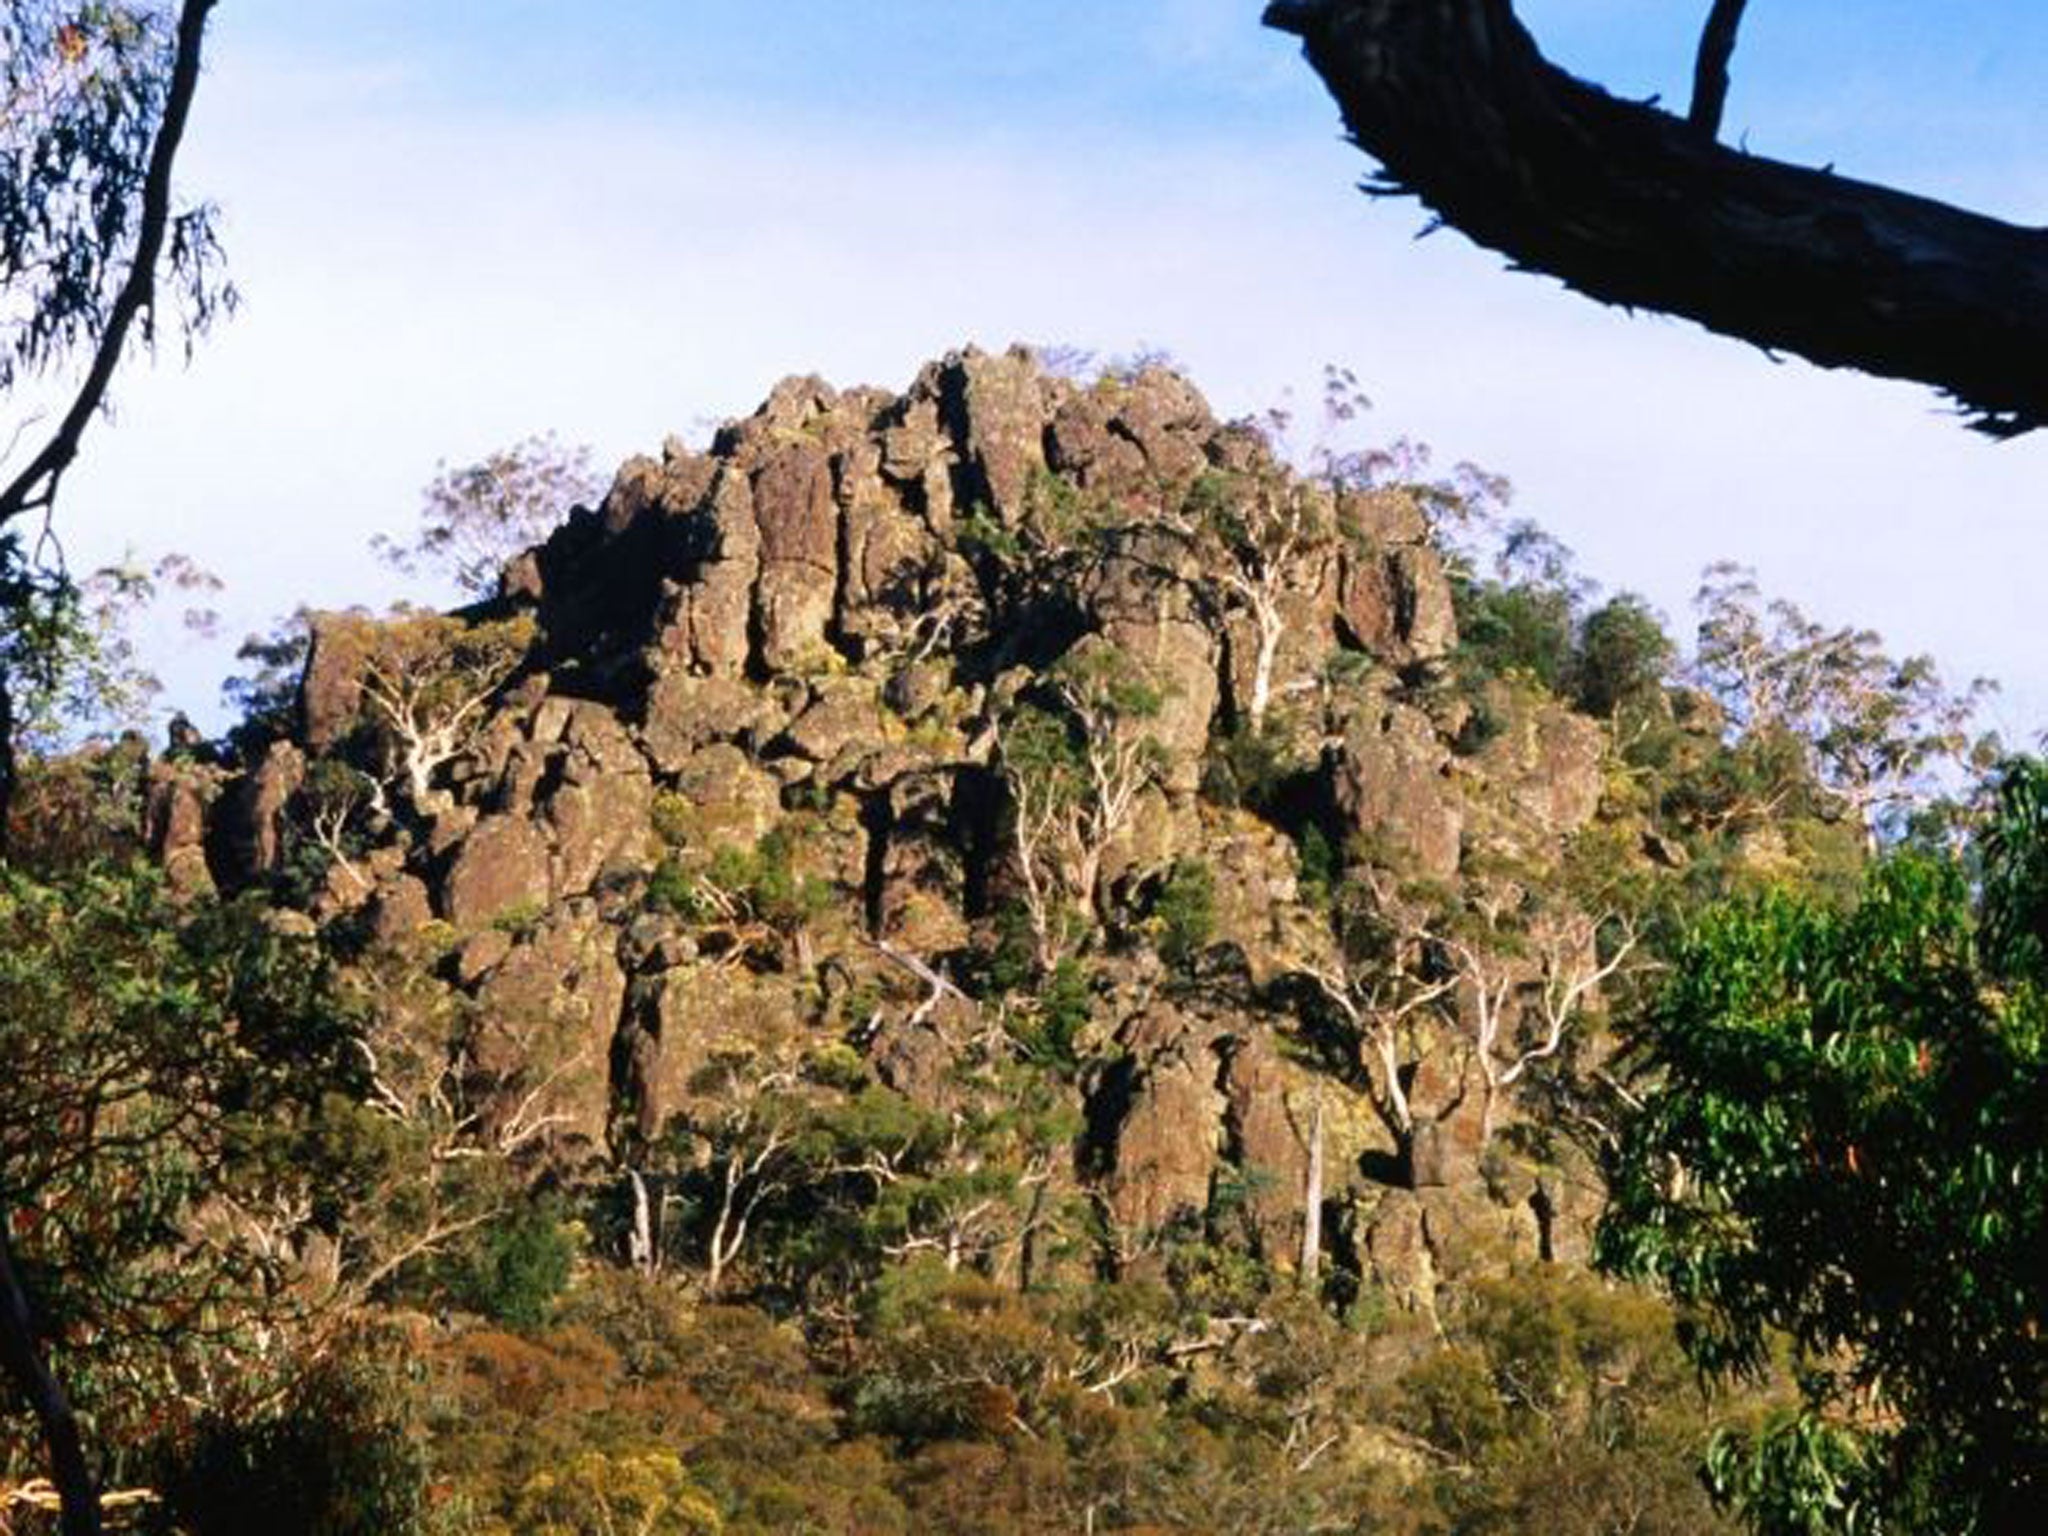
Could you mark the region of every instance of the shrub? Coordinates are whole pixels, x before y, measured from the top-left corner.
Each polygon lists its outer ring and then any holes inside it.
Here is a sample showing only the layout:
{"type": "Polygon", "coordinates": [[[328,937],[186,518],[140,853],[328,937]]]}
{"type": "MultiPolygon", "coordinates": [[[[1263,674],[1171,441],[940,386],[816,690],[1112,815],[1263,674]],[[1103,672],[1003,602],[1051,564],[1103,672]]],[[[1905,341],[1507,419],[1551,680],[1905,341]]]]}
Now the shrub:
{"type": "Polygon", "coordinates": [[[573,1237],[545,1206],[527,1205],[504,1220],[485,1228],[476,1244],[452,1262],[447,1285],[457,1303],[513,1329],[531,1331],[543,1326],[568,1281],[577,1249],[573,1237]]]}
{"type": "Polygon", "coordinates": [[[1187,966],[1211,943],[1216,930],[1215,879],[1212,867],[1200,859],[1186,859],[1176,862],[1153,903],[1152,917],[1157,927],[1157,949],[1166,964],[1178,968],[1187,966]]]}
{"type": "Polygon", "coordinates": [[[248,1419],[223,1413],[203,1420],[190,1441],[172,1451],[173,1465],[158,1477],[167,1512],[180,1530],[196,1536],[266,1536],[287,1530],[313,1536],[408,1536],[423,1529],[427,1469],[422,1448],[410,1433],[405,1408],[405,1383],[380,1362],[346,1355],[322,1361],[293,1381],[279,1404],[248,1419]]]}

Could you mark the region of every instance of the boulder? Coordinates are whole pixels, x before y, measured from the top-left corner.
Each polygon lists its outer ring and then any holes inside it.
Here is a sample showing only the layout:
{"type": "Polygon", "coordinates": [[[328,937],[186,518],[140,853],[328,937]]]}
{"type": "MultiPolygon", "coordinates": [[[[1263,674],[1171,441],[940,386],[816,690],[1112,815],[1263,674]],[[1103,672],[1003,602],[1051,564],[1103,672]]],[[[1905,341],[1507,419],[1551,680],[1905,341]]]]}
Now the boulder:
{"type": "Polygon", "coordinates": [[[813,762],[828,763],[852,749],[870,749],[881,745],[882,716],[874,685],[865,679],[849,678],[825,681],[816,686],[814,698],[775,744],[813,762]]]}
{"type": "Polygon", "coordinates": [[[996,357],[971,347],[946,359],[936,376],[942,418],[950,429],[963,471],[963,495],[968,505],[986,505],[1006,526],[1016,526],[1026,513],[1030,483],[1046,467],[1043,451],[1045,416],[1040,374],[1028,351],[1017,349],[996,357]]]}
{"type": "Polygon", "coordinates": [[[327,753],[351,732],[360,713],[362,688],[374,622],[360,613],[324,613],[312,615],[309,621],[309,650],[299,689],[301,738],[307,751],[315,755],[327,753]]]}
{"type": "Polygon", "coordinates": [[[552,786],[541,805],[541,818],[552,840],[551,885],[557,895],[587,892],[608,866],[645,864],[648,848],[653,787],[646,764],[629,733],[610,710],[593,701],[575,700],[567,703],[558,745],[551,751],[548,781],[552,786]]]}
{"type": "Polygon", "coordinates": [[[1289,1268],[1298,1261],[1307,1183],[1308,1148],[1288,1112],[1287,1077],[1269,1034],[1256,1028],[1229,1041],[1224,1057],[1225,1135],[1229,1153],[1247,1187],[1246,1213],[1260,1252],[1267,1262],[1289,1268]]]}
{"type": "Polygon", "coordinates": [[[1154,738],[1164,752],[1166,786],[1177,794],[1191,793],[1199,785],[1202,760],[1219,696],[1216,639],[1200,616],[1195,583],[1197,573],[1183,545],[1161,534],[1138,534],[1098,563],[1084,588],[1084,601],[1101,639],[1128,659],[1128,670],[1150,682],[1160,694],[1156,714],[1130,727],[1154,738]]]}
{"type": "Polygon", "coordinates": [[[1351,713],[1335,758],[1334,800],[1349,829],[1406,872],[1436,880],[1450,880],[1459,868],[1464,821],[1462,799],[1451,774],[1451,758],[1425,714],[1403,703],[1373,699],[1351,713]]]}
{"type": "Polygon", "coordinates": [[[1458,643],[1451,588],[1441,558],[1430,539],[1428,522],[1411,492],[1382,490],[1345,495],[1336,512],[1352,536],[1341,558],[1337,609],[1341,633],[1349,642],[1397,669],[1446,656],[1458,643]]]}
{"type": "Polygon", "coordinates": [[[1136,441],[1111,430],[1109,405],[1094,391],[1077,391],[1068,395],[1054,410],[1047,432],[1048,467],[1090,491],[1114,492],[1140,483],[1146,468],[1146,454],[1136,441]]]}
{"type": "Polygon", "coordinates": [[[728,743],[715,743],[694,753],[681,764],[675,775],[675,799],[667,803],[671,812],[682,811],[682,825],[663,825],[664,835],[679,836],[684,847],[707,851],[723,845],[750,848],[782,817],[779,783],[746,753],[728,743]]]}
{"type": "Polygon", "coordinates": [[[1600,724],[1556,700],[1504,684],[1490,686],[1485,702],[1497,726],[1472,763],[1486,787],[1491,833],[1507,844],[1527,848],[1561,840],[1584,827],[1597,813],[1605,788],[1606,735],[1600,724]]]}
{"type": "Polygon", "coordinates": [[[711,742],[767,734],[780,727],[774,700],[733,675],[699,676],[678,665],[658,671],[644,695],[639,743],[658,771],[674,775],[697,749],[711,742]]]}
{"type": "Polygon", "coordinates": [[[1107,428],[1115,437],[1136,447],[1151,483],[1161,487],[1183,487],[1207,467],[1206,439],[1217,429],[1206,402],[1190,381],[1170,368],[1150,364],[1126,379],[1111,381],[1106,391],[1112,404],[1107,428]]]}
{"type": "Polygon", "coordinates": [[[830,458],[817,442],[799,440],[781,444],[753,474],[752,496],[759,537],[759,573],[753,615],[761,665],[774,672],[802,669],[828,653],[826,635],[838,584],[838,512],[834,500],[830,458]]]}
{"type": "Polygon", "coordinates": [[[270,742],[252,772],[232,782],[221,798],[209,830],[209,850],[213,876],[231,891],[274,876],[282,870],[286,819],[292,799],[305,779],[306,756],[291,741],[270,742]]]}
{"type": "Polygon", "coordinates": [[[516,1150],[535,1142],[562,1150],[596,1151],[605,1145],[610,1105],[609,1077],[612,1045],[620,1024],[625,984],[613,955],[615,939],[586,902],[558,908],[510,949],[477,988],[478,1029],[473,1044],[474,1067],[487,1087],[482,1116],[492,1137],[516,1150]]]}
{"type": "Polygon", "coordinates": [[[549,847],[540,829],[524,817],[500,814],[482,818],[454,847],[439,884],[438,905],[442,916],[458,928],[476,927],[517,910],[542,907],[549,895],[549,847]]]}
{"type": "Polygon", "coordinates": [[[368,904],[369,931],[374,942],[387,947],[402,944],[420,931],[433,917],[430,895],[424,882],[409,874],[395,874],[379,883],[370,896],[368,904]]]}
{"type": "Polygon", "coordinates": [[[150,763],[145,786],[145,839],[150,855],[162,868],[173,892],[180,896],[211,894],[215,887],[207,860],[205,844],[209,809],[219,788],[220,771],[185,758],[163,758],[150,763]]]}
{"type": "Polygon", "coordinates": [[[871,439],[863,439],[833,459],[834,487],[844,550],[837,602],[831,625],[838,639],[862,653],[871,645],[900,641],[924,613],[928,600],[926,576],[938,548],[926,528],[883,476],[883,448],[871,439]]]}
{"type": "Polygon", "coordinates": [[[1093,1097],[1090,1117],[1106,1157],[1102,1188],[1117,1250],[1128,1259],[1136,1256],[1177,1220],[1207,1211],[1212,1178],[1221,1144],[1225,1101],[1217,1086],[1218,1067],[1208,1029],[1161,1002],[1127,1023],[1120,1035],[1126,1055],[1104,1076],[1093,1097]]]}
{"type": "Polygon", "coordinates": [[[686,581],[672,583],[655,644],[662,656],[679,659],[690,671],[715,677],[736,678],[744,673],[748,659],[754,587],[759,574],[761,538],[755,518],[750,478],[736,464],[722,464],[687,536],[705,550],[686,581]]]}
{"type": "Polygon", "coordinates": [[[651,1141],[690,1097],[694,1080],[713,1055],[759,1055],[764,1062],[777,1060],[794,1040],[800,1023],[796,1000],[783,976],[753,974],[744,968],[695,962],[635,974],[623,995],[624,1008],[616,1054],[622,1069],[619,1113],[637,1137],[651,1141]]]}

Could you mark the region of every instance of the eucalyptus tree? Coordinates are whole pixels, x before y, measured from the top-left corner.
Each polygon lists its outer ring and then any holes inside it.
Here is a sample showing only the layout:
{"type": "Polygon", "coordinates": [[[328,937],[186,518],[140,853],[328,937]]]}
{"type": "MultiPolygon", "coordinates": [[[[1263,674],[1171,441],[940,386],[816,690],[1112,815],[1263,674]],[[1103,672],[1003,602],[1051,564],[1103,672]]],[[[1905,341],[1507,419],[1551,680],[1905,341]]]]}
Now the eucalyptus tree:
{"type": "MultiPolygon", "coordinates": [[[[172,174],[199,80],[205,28],[215,0],[185,0],[174,6],[113,0],[78,7],[52,0],[13,0],[0,15],[0,386],[12,427],[0,426],[8,456],[0,465],[0,596],[12,615],[54,578],[39,573],[23,525],[41,515],[46,533],[62,483],[124,357],[168,328],[190,341],[235,300],[222,275],[212,209],[176,200],[172,174]]],[[[97,1492],[69,1398],[44,1361],[45,1326],[15,1262],[8,1234],[17,1213],[0,1209],[0,1369],[41,1423],[68,1536],[100,1530],[97,1492]]],[[[13,784],[12,671],[35,659],[32,651],[0,674],[0,813],[13,784]]]]}
{"type": "Polygon", "coordinates": [[[1709,1485],[1762,1533],[2028,1530],[2048,1492],[2048,1350],[2039,1327],[2048,1296],[2048,980],[2040,937],[2048,926],[2048,767],[2025,761],[2007,767],[1971,873],[1954,857],[1904,853],[1874,865],[1852,909],[1781,888],[1719,907],[1697,922],[1674,956],[1667,986],[1629,1030],[1636,1108],[1615,1149],[1598,1257],[1609,1270],[1662,1285],[1689,1320],[1680,1340],[1704,1373],[1762,1375],[1788,1346],[1799,1392],[1795,1408],[1749,1433],[1722,1435],[1708,1453],[1709,1485]]]}

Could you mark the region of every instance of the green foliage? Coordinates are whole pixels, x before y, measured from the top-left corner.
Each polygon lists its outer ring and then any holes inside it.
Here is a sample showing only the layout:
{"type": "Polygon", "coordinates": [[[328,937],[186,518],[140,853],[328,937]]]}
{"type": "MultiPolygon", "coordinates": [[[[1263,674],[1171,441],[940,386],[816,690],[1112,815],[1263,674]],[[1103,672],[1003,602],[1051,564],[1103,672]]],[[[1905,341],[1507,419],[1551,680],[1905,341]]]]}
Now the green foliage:
{"type": "Polygon", "coordinates": [[[297,721],[299,684],[311,649],[311,611],[302,606],[274,622],[268,633],[246,635],[235,653],[244,670],[228,677],[221,685],[221,698],[237,719],[229,737],[240,755],[249,759],[268,741],[288,737],[297,721]]]}
{"type": "Polygon", "coordinates": [[[1334,899],[1342,878],[1342,860],[1334,844],[1321,827],[1313,823],[1305,823],[1297,837],[1297,875],[1300,897],[1304,905],[1313,909],[1326,907],[1334,899]]]}
{"type": "Polygon", "coordinates": [[[1169,965],[1180,969],[1191,964],[1212,941],[1216,930],[1216,896],[1214,871],[1205,860],[1183,859],[1175,862],[1152,904],[1151,921],[1157,925],[1157,948],[1162,959],[1169,965]]]}
{"type": "Polygon", "coordinates": [[[662,860],[648,878],[644,899],[650,908],[671,914],[691,923],[707,920],[712,910],[693,875],[683,861],[671,855],[662,860]]]}
{"type": "Polygon", "coordinates": [[[1007,795],[1003,830],[1018,897],[1030,926],[1033,967],[1042,975],[1085,942],[1100,914],[1098,880],[1104,854],[1134,816],[1141,795],[1165,769],[1163,748],[1147,726],[1164,705],[1165,692],[1136,658],[1099,636],[1087,636],[1069,649],[1050,671],[1042,694],[1021,700],[1008,713],[1001,728],[999,765],[1007,795]]]}
{"type": "Polygon", "coordinates": [[[1998,779],[1994,814],[1980,840],[1982,919],[1979,940],[1986,967],[1993,975],[2010,982],[2039,981],[2048,975],[2048,764],[2027,757],[2006,763],[1998,779]]]}
{"type": "Polygon", "coordinates": [[[1482,583],[1465,589],[1458,611],[1462,663],[1474,672],[1492,677],[1515,672],[1527,675],[1555,693],[1563,690],[1573,661],[1574,617],[1568,596],[1560,592],[1482,583]]]}
{"type": "Polygon", "coordinates": [[[1579,617],[1589,584],[1573,570],[1571,551],[1526,519],[1507,528],[1494,561],[1494,575],[1483,578],[1461,570],[1453,571],[1453,595],[1457,611],[1460,642],[1457,667],[1468,679],[1524,674],[1554,693],[1565,693],[1575,663],[1579,617]]]}
{"type": "Polygon", "coordinates": [[[1957,772],[1988,767],[1996,739],[1974,737],[1976,716],[1995,686],[1980,678],[1959,691],[1950,689],[1928,656],[1893,658],[1882,649],[1882,638],[1870,630],[1827,628],[1787,599],[1764,599],[1750,570],[1721,562],[1707,568],[1696,602],[1702,616],[1693,672],[1724,710],[1733,731],[1745,740],[1777,737],[1796,748],[1803,777],[1824,789],[1866,832],[1872,848],[1900,833],[1903,818],[1938,795],[1957,772]]]}
{"type": "MultiPolygon", "coordinates": [[[[1204,797],[1215,804],[1243,808],[1275,819],[1285,812],[1285,793],[1293,781],[1314,770],[1314,763],[1305,761],[1289,723],[1271,715],[1259,728],[1247,726],[1212,738],[1204,765],[1201,787],[1204,797]]],[[[1342,652],[1345,657],[1360,653],[1342,652]]]]}
{"type": "Polygon", "coordinates": [[[1623,592],[1589,613],[1580,628],[1572,680],[1577,707],[1599,718],[1613,720],[1625,731],[1651,716],[1662,703],[1663,689],[1677,650],[1656,614],[1642,598],[1623,592]]]}
{"type": "Polygon", "coordinates": [[[577,1241],[545,1203],[522,1203],[500,1220],[487,1225],[461,1249],[447,1255],[442,1263],[443,1285],[455,1304],[518,1331],[536,1331],[547,1321],[554,1304],[567,1285],[577,1254],[577,1241]]]}
{"type": "Polygon", "coordinates": [[[1395,1422],[1432,1447],[1458,1471],[1433,1488],[1444,1531],[1500,1533],[1628,1530],[1679,1536],[1721,1528],[1689,1464],[1705,1433],[1706,1419],[1671,1331],[1669,1310],[1641,1293],[1601,1285],[1582,1273],[1547,1267],[1478,1282],[1461,1299],[1446,1347],[1427,1354],[1402,1374],[1387,1409],[1395,1422]]]}
{"type": "MultiPolygon", "coordinates": [[[[134,261],[142,221],[144,181],[171,87],[176,9],[137,3],[62,4],[51,0],[17,0],[0,13],[0,99],[8,104],[0,123],[0,287],[9,296],[5,329],[0,331],[0,392],[54,369],[95,343],[110,325],[118,294],[134,261]]],[[[233,290],[220,277],[214,210],[203,204],[173,210],[172,230],[156,274],[161,303],[176,310],[189,336],[236,302],[233,290]]]]}
{"type": "Polygon", "coordinates": [[[1024,1061],[1070,1079],[1079,1069],[1082,1038],[1092,1018],[1092,982],[1089,970],[1074,956],[1062,957],[1043,980],[1029,1006],[1022,1009],[1010,1028],[1024,1061]]]}
{"type": "Polygon", "coordinates": [[[1872,869],[1859,903],[1844,911],[1778,891],[1711,911],[1683,941],[1667,988],[1634,1030],[1633,1048],[1657,1082],[1619,1149],[1599,1253],[1606,1266],[1663,1284],[1686,1312],[1688,1353],[1710,1373],[1758,1373],[1781,1333],[1795,1348],[1804,1412],[1721,1454],[1718,1488],[1743,1506],[1758,1530],[1915,1529],[1909,1512],[1931,1495],[1947,1530],[1999,1530],[2037,1504],[2048,1477],[2048,1354],[2039,1330],[2048,1279],[2048,1150],[2040,1087],[2048,1077],[2048,999],[2022,924],[1995,914],[2034,910],[2036,765],[2013,769],[1984,892],[1986,928],[1977,927],[1963,870],[1951,861],[1903,854],[1872,869]],[[1994,979],[1986,965],[2026,967],[1994,979]]]}
{"type": "Polygon", "coordinates": [[[599,1451],[586,1451],[565,1466],[536,1473],[521,1490],[515,1516],[518,1530],[538,1536],[610,1536],[625,1529],[643,1536],[717,1536],[725,1527],[714,1502],[691,1478],[679,1457],[668,1451],[652,1450],[615,1457],[599,1451]]]}
{"type": "Polygon", "coordinates": [[[189,1536],[262,1536],[286,1530],[311,1536],[413,1536],[428,1529],[426,1456],[408,1411],[406,1382],[393,1363],[365,1351],[352,1351],[317,1361],[286,1383],[283,1391],[254,1414],[209,1414],[183,1441],[167,1444],[162,1483],[166,1513],[189,1536]]]}
{"type": "MultiPolygon", "coordinates": [[[[0,870],[0,1132],[0,1209],[9,1214],[13,1252],[61,1369],[81,1402],[109,1432],[129,1437],[186,1371],[205,1359],[220,1364],[257,1345],[279,1307],[280,1258],[293,1231],[232,1213],[310,1205],[321,1171],[314,1149],[322,1094],[355,1083],[346,1015],[336,1006],[327,969],[310,943],[281,937],[246,906],[175,905],[153,871],[103,866],[40,880],[14,868],[0,870]]],[[[9,1388],[0,1411],[17,1409],[9,1388]]]]}
{"type": "MultiPolygon", "coordinates": [[[[27,558],[14,534],[0,535],[0,676],[9,686],[17,744],[35,753],[53,753],[80,741],[105,741],[123,731],[147,728],[162,686],[142,664],[134,628],[160,598],[177,592],[196,604],[221,587],[219,580],[184,556],[172,555],[147,564],[132,555],[76,580],[59,568],[39,568],[27,558]]],[[[183,623],[194,633],[208,633],[215,615],[201,606],[186,608],[183,623]]]]}
{"type": "Polygon", "coordinates": [[[792,933],[824,913],[835,899],[829,882],[797,871],[795,861],[800,838],[794,825],[786,820],[765,834],[751,851],[725,846],[713,851],[706,877],[715,888],[739,902],[758,920],[779,932],[792,933]]]}

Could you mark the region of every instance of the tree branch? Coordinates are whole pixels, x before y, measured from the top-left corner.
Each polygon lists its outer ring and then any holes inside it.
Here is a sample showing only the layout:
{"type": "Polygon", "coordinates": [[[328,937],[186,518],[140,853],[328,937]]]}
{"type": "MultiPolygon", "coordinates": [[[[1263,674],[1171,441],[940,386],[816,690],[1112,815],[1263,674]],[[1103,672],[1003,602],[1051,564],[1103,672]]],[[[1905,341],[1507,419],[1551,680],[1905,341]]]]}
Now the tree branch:
{"type": "Polygon", "coordinates": [[[141,220],[132,264],[111,308],[84,381],[49,441],[0,494],[0,527],[28,510],[52,506],[62,476],[76,458],[86,425],[101,406],[135,320],[154,306],[156,269],[171,221],[171,172],[198,82],[205,23],[217,0],[184,0],[180,14],[171,80],[144,183],[141,220]]]}
{"type": "Polygon", "coordinates": [[[1355,142],[1385,167],[1370,191],[1412,194],[1469,238],[1603,302],[1679,314],[1718,332],[1818,363],[1930,384],[1954,396],[1981,431],[2009,437],[2048,421],[2048,231],[2016,226],[1906,193],[1740,153],[1713,142],[1686,121],[1650,106],[1621,101],[1547,63],[1506,0],[1288,0],[1267,7],[1266,23],[1304,37],[1307,56],[1338,101],[1355,142]]]}
{"type": "Polygon", "coordinates": [[[30,1303],[17,1272],[6,1227],[12,1211],[0,1210],[0,1365],[34,1413],[43,1434],[50,1461],[51,1476],[62,1503],[61,1530],[64,1536],[99,1536],[102,1529],[98,1489],[83,1448],[75,1413],[65,1392],[44,1361],[38,1346],[30,1303]]]}
{"type": "Polygon", "coordinates": [[[1719,134],[1730,84],[1729,67],[1747,0],[1714,0],[1698,49],[1689,119],[1694,129],[1710,140],[1719,134]]]}

